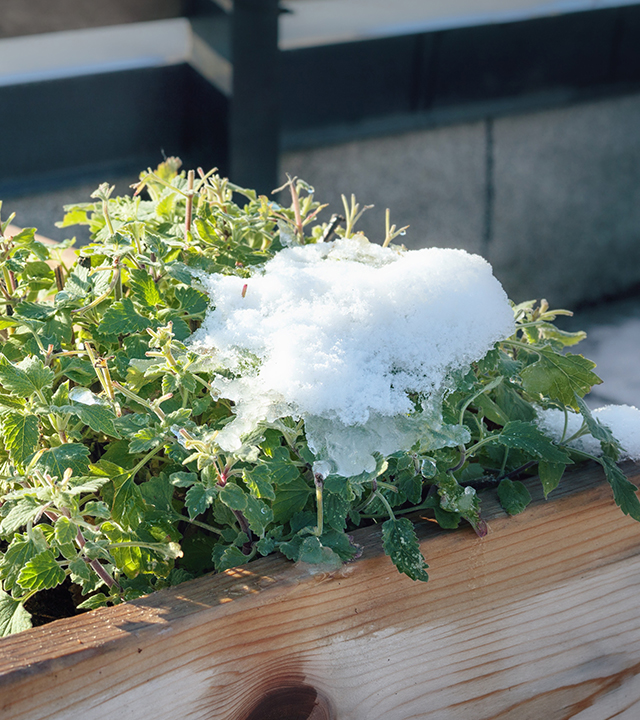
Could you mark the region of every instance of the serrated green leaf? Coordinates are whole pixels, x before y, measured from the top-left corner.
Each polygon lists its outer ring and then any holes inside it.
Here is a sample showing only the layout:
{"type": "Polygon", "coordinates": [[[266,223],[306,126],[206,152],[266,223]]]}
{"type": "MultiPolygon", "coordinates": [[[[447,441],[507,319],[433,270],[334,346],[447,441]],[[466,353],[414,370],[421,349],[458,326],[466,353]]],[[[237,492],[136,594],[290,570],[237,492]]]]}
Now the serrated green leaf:
{"type": "Polygon", "coordinates": [[[10,410],[16,410],[23,411],[26,404],[26,400],[24,398],[20,398],[16,396],[0,393],[0,408],[10,410]]]}
{"type": "Polygon", "coordinates": [[[130,475],[125,475],[113,478],[114,493],[112,504],[112,511],[114,520],[123,527],[129,529],[135,529],[140,523],[144,515],[145,507],[145,503],[139,488],[130,475]]]}
{"type": "Polygon", "coordinates": [[[382,526],[382,535],[384,551],[390,558],[399,571],[405,574],[413,580],[428,581],[428,575],[426,571],[428,566],[420,550],[419,543],[412,524],[407,518],[393,518],[384,522],[382,526]]]}
{"type": "Polygon", "coordinates": [[[31,616],[20,601],[15,599],[8,594],[0,590],[0,637],[4,637],[31,628],[31,616]]]}
{"type": "MultiPolygon", "coordinates": [[[[28,301],[24,301],[16,306],[15,311],[18,315],[29,319],[46,320],[54,316],[57,311],[56,307],[28,301]]],[[[48,264],[44,266],[48,269],[48,264]]]]}
{"type": "Polygon", "coordinates": [[[15,535],[0,562],[0,576],[4,590],[11,590],[15,585],[18,575],[26,563],[31,559],[40,553],[48,549],[48,544],[40,528],[36,527],[29,533],[15,535]]]}
{"type": "Polygon", "coordinates": [[[190,417],[192,412],[191,408],[180,408],[176,410],[168,413],[162,423],[163,427],[170,428],[174,425],[180,426],[187,422],[190,417]]]}
{"type": "Polygon", "coordinates": [[[171,484],[176,487],[190,487],[197,481],[198,477],[195,473],[191,473],[179,471],[171,474],[170,479],[171,484]]]}
{"type": "Polygon", "coordinates": [[[256,550],[263,556],[267,556],[275,550],[276,546],[276,542],[273,538],[269,537],[262,537],[256,544],[256,550]]]}
{"type": "Polygon", "coordinates": [[[106,519],[112,518],[108,505],[104,502],[100,501],[88,501],[83,508],[83,515],[87,515],[95,518],[106,519]]]}
{"type": "Polygon", "coordinates": [[[545,435],[533,424],[517,420],[508,422],[499,434],[494,437],[501,444],[507,447],[522,450],[535,457],[553,463],[571,464],[571,460],[567,453],[555,445],[552,440],[545,435]]]}
{"type": "Polygon", "coordinates": [[[329,475],[324,482],[324,488],[325,492],[341,495],[347,502],[351,503],[362,495],[363,487],[361,483],[352,481],[353,479],[335,475],[329,475]]]}
{"type": "Polygon", "coordinates": [[[535,419],[536,415],[535,411],[531,405],[521,397],[515,389],[503,382],[495,388],[492,394],[494,399],[509,420],[519,420],[529,422],[535,419]]]}
{"type": "Polygon", "coordinates": [[[300,547],[298,554],[298,561],[313,564],[327,564],[336,567],[342,566],[342,560],[331,548],[324,546],[319,538],[310,536],[304,539],[300,547]]]}
{"type": "Polygon", "coordinates": [[[557,342],[560,346],[565,347],[572,346],[577,344],[586,338],[586,334],[584,331],[572,332],[559,330],[556,326],[551,323],[542,323],[539,327],[541,334],[545,339],[549,339],[557,342]]]}
{"type": "Polygon", "coordinates": [[[52,369],[44,365],[40,358],[33,356],[28,356],[15,366],[23,371],[31,384],[35,391],[50,387],[53,381],[55,375],[52,369]]]}
{"type": "Polygon", "coordinates": [[[435,518],[441,528],[450,530],[455,529],[459,526],[461,519],[461,515],[456,512],[445,511],[441,507],[437,506],[434,509],[435,518]]]}
{"type": "Polygon", "coordinates": [[[179,287],[175,289],[175,297],[179,304],[182,311],[186,312],[190,315],[197,315],[205,312],[209,305],[209,300],[208,296],[192,287],[179,287]]]}
{"type": "Polygon", "coordinates": [[[589,392],[594,385],[600,384],[602,380],[592,371],[596,364],[580,355],[574,355],[569,353],[562,355],[555,352],[550,348],[542,348],[536,351],[539,355],[539,360],[521,370],[523,386],[527,392],[535,396],[540,394],[553,400],[557,400],[565,405],[578,409],[575,399],[576,395],[582,397],[589,392]]]}
{"type": "Polygon", "coordinates": [[[239,486],[232,482],[228,482],[219,492],[219,498],[230,510],[244,511],[247,505],[247,496],[239,486]]]}
{"type": "Polygon", "coordinates": [[[615,501],[625,515],[627,515],[640,522],[640,501],[637,494],[638,488],[628,480],[625,475],[611,458],[604,456],[602,459],[602,464],[605,471],[606,478],[612,488],[615,501]]]}
{"type": "Polygon", "coordinates": [[[27,397],[51,384],[54,376],[53,371],[44,365],[40,359],[32,356],[27,357],[17,364],[11,363],[4,355],[0,354],[0,384],[8,391],[21,396],[27,397]]]}
{"type": "Polygon", "coordinates": [[[141,429],[149,426],[152,421],[150,416],[148,414],[136,413],[129,413],[118,418],[114,421],[116,428],[120,434],[129,439],[134,437],[141,429]]]}
{"type": "Polygon", "coordinates": [[[179,386],[191,393],[195,393],[198,387],[198,383],[196,379],[192,373],[188,372],[181,372],[177,377],[178,382],[179,386]]]}
{"type": "Polygon", "coordinates": [[[9,536],[18,530],[34,520],[45,504],[35,497],[28,495],[17,501],[8,501],[2,509],[4,511],[9,508],[7,513],[0,524],[0,535],[9,536]]]}
{"type": "Polygon", "coordinates": [[[114,424],[116,416],[107,406],[97,405],[78,405],[81,420],[95,432],[104,434],[117,439],[121,437],[114,424]]]}
{"type": "Polygon", "coordinates": [[[295,534],[289,541],[278,544],[278,549],[285,557],[294,562],[298,560],[299,555],[303,540],[302,536],[295,534]]]}
{"type": "Polygon", "coordinates": [[[113,545],[109,546],[109,551],[113,558],[118,569],[125,573],[128,579],[132,579],[136,577],[148,567],[149,553],[144,549],[134,544],[116,547],[115,544],[124,543],[135,543],[140,541],[135,532],[123,531],[112,523],[107,522],[102,525],[102,530],[113,545]]]}
{"type": "Polygon", "coordinates": [[[223,548],[220,546],[215,546],[212,557],[216,571],[221,572],[248,563],[249,557],[243,554],[241,550],[235,546],[231,546],[223,548]]]}
{"type": "Polygon", "coordinates": [[[312,492],[312,490],[301,477],[282,486],[278,486],[276,492],[276,498],[273,502],[272,506],[275,522],[280,523],[287,522],[294,514],[303,510],[312,492]]]}
{"type": "Polygon", "coordinates": [[[187,265],[181,262],[175,261],[167,264],[165,267],[168,274],[178,281],[187,285],[191,284],[193,277],[187,265]]]}
{"type": "Polygon", "coordinates": [[[105,336],[115,338],[120,335],[124,335],[142,331],[152,326],[152,322],[147,318],[139,314],[135,309],[131,298],[123,298],[122,300],[115,303],[107,310],[98,326],[99,332],[105,336]]]}
{"type": "Polygon", "coordinates": [[[38,590],[49,589],[55,587],[63,582],[65,578],[65,572],[56,561],[56,559],[52,551],[48,550],[37,555],[27,562],[20,573],[17,581],[20,586],[27,590],[38,590]]]}
{"type": "Polygon", "coordinates": [[[257,465],[250,469],[243,471],[243,479],[252,494],[256,497],[274,500],[276,496],[270,479],[270,475],[266,466],[262,465],[257,465]]]}
{"type": "Polygon", "coordinates": [[[323,499],[323,514],[324,522],[330,527],[338,531],[344,530],[346,526],[346,518],[352,505],[342,495],[328,492],[325,492],[323,499]]]}
{"type": "Polygon", "coordinates": [[[609,428],[594,418],[589,408],[581,397],[576,396],[576,403],[591,435],[600,442],[604,455],[610,458],[614,461],[618,459],[620,451],[620,445],[609,428]]]}
{"type": "Polygon", "coordinates": [[[37,449],[39,437],[39,428],[37,416],[31,415],[23,415],[11,412],[4,415],[2,422],[4,444],[10,455],[12,461],[23,468],[27,460],[37,449]]]}
{"type": "Polygon", "coordinates": [[[87,474],[89,463],[89,448],[84,445],[76,443],[68,443],[45,451],[38,462],[38,466],[51,474],[61,479],[68,468],[72,469],[72,474],[80,476],[87,474]]]}
{"type": "Polygon", "coordinates": [[[438,484],[438,493],[440,497],[440,505],[442,509],[448,512],[458,513],[464,517],[468,518],[477,516],[478,512],[478,499],[475,490],[470,486],[464,487],[458,484],[453,475],[447,475],[446,477],[442,477],[438,484]]]}
{"type": "Polygon", "coordinates": [[[205,487],[202,483],[195,483],[189,489],[186,494],[185,501],[185,505],[191,519],[205,512],[214,500],[218,492],[217,489],[205,487]]]}
{"type": "Polygon", "coordinates": [[[513,481],[505,477],[501,482],[497,490],[500,502],[503,508],[508,514],[513,515],[521,513],[531,501],[531,495],[523,483],[519,481],[513,481]]]}
{"type": "Polygon", "coordinates": [[[110,599],[103,593],[96,593],[85,600],[78,605],[78,609],[88,610],[92,610],[100,608],[106,606],[110,599]]]}
{"type": "Polygon", "coordinates": [[[161,298],[152,276],[145,270],[136,268],[129,271],[130,276],[129,283],[133,297],[141,304],[148,307],[152,307],[160,304],[161,298]]]}
{"type": "Polygon", "coordinates": [[[72,477],[69,481],[65,490],[66,493],[70,495],[77,495],[85,493],[95,493],[109,481],[109,477],[72,477]]]}
{"type": "Polygon", "coordinates": [[[69,404],[69,379],[60,384],[52,396],[51,402],[53,406],[59,407],[64,406],[69,404]]]}
{"type": "Polygon", "coordinates": [[[272,449],[272,456],[264,461],[270,475],[272,482],[277,485],[284,485],[300,478],[300,473],[298,469],[292,462],[288,448],[281,446],[272,449]]]}
{"type": "Polygon", "coordinates": [[[162,474],[163,475],[151,477],[140,486],[141,492],[145,502],[154,507],[159,511],[169,515],[173,515],[173,508],[172,503],[174,490],[174,486],[166,475],[162,474]]]}
{"type": "Polygon", "coordinates": [[[304,528],[316,528],[317,514],[318,513],[309,511],[302,511],[297,513],[290,519],[289,523],[290,529],[292,533],[297,533],[304,528]]]}
{"type": "Polygon", "coordinates": [[[52,287],[52,282],[54,279],[54,270],[44,261],[30,261],[25,264],[24,269],[25,275],[31,280],[41,281],[33,284],[39,289],[48,289],[52,287]]]}
{"type": "Polygon", "coordinates": [[[363,552],[363,547],[355,543],[351,537],[340,531],[329,529],[324,532],[320,538],[323,546],[329,548],[344,562],[354,559],[356,555],[363,552]]]}
{"type": "Polygon", "coordinates": [[[64,307],[70,304],[74,304],[79,300],[84,300],[92,290],[92,284],[89,279],[89,269],[78,263],[74,268],[72,273],[68,276],[65,282],[64,290],[57,293],[54,300],[56,307],[64,307]]]}
{"type": "Polygon", "coordinates": [[[481,411],[484,416],[493,422],[499,425],[504,425],[509,422],[509,418],[502,408],[489,397],[485,394],[481,394],[473,401],[472,405],[481,411]]]}
{"type": "Polygon", "coordinates": [[[400,492],[406,499],[408,501],[413,504],[418,504],[422,497],[422,478],[415,475],[413,471],[405,474],[397,480],[397,485],[400,492]]]}
{"type": "Polygon", "coordinates": [[[90,361],[79,358],[68,358],[64,357],[60,358],[61,368],[61,373],[73,381],[82,385],[89,384],[95,379],[95,371],[90,361]]]}
{"type": "Polygon", "coordinates": [[[133,436],[133,438],[129,444],[129,452],[134,455],[140,453],[146,452],[158,446],[164,439],[164,435],[159,431],[157,427],[148,427],[137,431],[133,436]]]}
{"type": "Polygon", "coordinates": [[[54,537],[57,543],[61,545],[70,544],[74,544],[76,539],[78,530],[77,526],[66,517],[62,516],[57,519],[54,525],[54,537]]]}
{"type": "Polygon", "coordinates": [[[87,563],[82,557],[78,557],[69,563],[69,569],[71,572],[71,581],[81,586],[84,593],[90,591],[88,586],[93,585],[94,575],[87,563]]]}
{"type": "Polygon", "coordinates": [[[538,470],[544,494],[546,499],[551,492],[556,489],[565,471],[566,467],[565,463],[552,463],[544,461],[539,461],[538,470]]]}
{"type": "Polygon", "coordinates": [[[243,511],[251,529],[259,537],[263,535],[267,527],[273,520],[273,513],[270,507],[264,502],[252,496],[245,496],[246,500],[246,505],[243,511]]]}

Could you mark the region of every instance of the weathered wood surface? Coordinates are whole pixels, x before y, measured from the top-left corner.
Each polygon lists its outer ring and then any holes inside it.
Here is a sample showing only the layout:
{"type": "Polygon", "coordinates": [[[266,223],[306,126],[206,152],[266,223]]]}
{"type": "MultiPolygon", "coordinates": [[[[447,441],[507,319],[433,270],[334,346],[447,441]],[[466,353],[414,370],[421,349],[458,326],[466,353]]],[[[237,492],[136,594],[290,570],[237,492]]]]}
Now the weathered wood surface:
{"type": "MultiPolygon", "coordinates": [[[[322,573],[272,556],[218,576],[208,577],[116,607],[53,623],[0,641],[0,719],[5,720],[65,719],[125,720],[322,720],[497,719],[501,720],[634,719],[640,717],[640,524],[620,514],[598,467],[578,471],[545,504],[534,480],[529,483],[536,504],[523,514],[509,519],[489,497],[484,505],[490,533],[480,540],[469,530],[442,532],[426,521],[419,527],[432,578],[426,585],[401,577],[381,552],[377,527],[357,532],[358,540],[367,544],[363,558],[334,573],[322,573]]],[[[640,481],[640,469],[630,463],[625,468],[632,480],[640,481]]]]}

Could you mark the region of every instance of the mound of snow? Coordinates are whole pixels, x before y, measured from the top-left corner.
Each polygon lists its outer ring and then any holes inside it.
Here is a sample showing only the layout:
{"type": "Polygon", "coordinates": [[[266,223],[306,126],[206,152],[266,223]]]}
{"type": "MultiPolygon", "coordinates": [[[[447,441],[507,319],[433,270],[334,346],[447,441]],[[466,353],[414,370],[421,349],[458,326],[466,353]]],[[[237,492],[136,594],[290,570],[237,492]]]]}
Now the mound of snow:
{"type": "Polygon", "coordinates": [[[494,345],[514,332],[513,314],[506,295],[486,260],[461,250],[437,249],[406,251],[378,246],[359,237],[284,249],[248,279],[216,274],[198,276],[213,304],[201,327],[189,341],[196,351],[213,355],[216,362],[231,371],[229,378],[219,377],[213,382],[217,392],[235,403],[236,418],[219,433],[218,442],[225,451],[238,450],[244,436],[262,422],[288,416],[304,418],[310,447],[320,460],[330,460],[336,473],[349,477],[376,466],[372,452],[390,453],[411,448],[425,428],[417,416],[427,415],[442,444],[458,444],[462,428],[446,437],[437,414],[438,400],[449,387],[451,374],[482,358],[494,345]],[[416,398],[430,407],[428,413],[416,413],[416,398]]]}
{"type": "MultiPolygon", "coordinates": [[[[625,405],[608,405],[592,411],[593,417],[608,428],[619,443],[622,450],[621,459],[640,460],[640,410],[633,406],[625,405]]],[[[553,409],[538,409],[538,424],[541,430],[549,437],[558,443],[562,440],[565,422],[565,415],[561,410],[553,409]]],[[[601,443],[590,435],[585,435],[570,441],[569,446],[598,457],[602,454],[601,443]]],[[[573,412],[569,412],[566,432],[564,434],[565,439],[570,438],[582,428],[583,419],[581,415],[573,412]]]]}

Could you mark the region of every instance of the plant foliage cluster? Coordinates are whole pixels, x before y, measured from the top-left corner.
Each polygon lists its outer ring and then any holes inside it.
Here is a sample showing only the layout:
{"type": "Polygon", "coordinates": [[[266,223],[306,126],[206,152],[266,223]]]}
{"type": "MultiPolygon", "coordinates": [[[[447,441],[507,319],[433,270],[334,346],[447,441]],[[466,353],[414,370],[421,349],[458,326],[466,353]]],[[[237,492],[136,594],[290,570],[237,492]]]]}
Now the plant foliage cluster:
{"type": "MultiPolygon", "coordinates": [[[[609,431],[592,418],[582,398],[598,380],[588,359],[565,351],[583,336],[559,331],[545,302],[516,305],[517,331],[461,376],[443,404],[445,422],[466,425],[472,438],[465,446],[379,457],[375,471],[352,478],[315,476],[302,420],[287,419],[264,425],[233,455],[216,446],[216,432],[233,417],[232,403],[211,393],[212,368],[185,343],[209,310],[209,298],[198,288],[192,270],[247,276],[287,244],[323,241],[332,233],[349,237],[360,210],[353,200],[343,222],[320,223],[312,189],[300,181],[290,180],[291,206],[286,208],[211,173],[180,172],[178,160],[171,159],[143,175],[134,196],[112,198],[107,184],[93,194],[94,202],[68,207],[62,226],[88,224],[93,238],[72,267],[55,267],[48,248],[35,239],[33,228],[11,237],[4,234],[11,218],[1,223],[0,335],[0,636],[30,627],[30,603],[37,594],[62,585],[70,589],[80,610],[118,603],[213,570],[222,571],[278,550],[291,560],[337,567],[360,553],[349,532],[364,523],[381,523],[384,549],[399,569],[415,580],[427,580],[426,564],[407,513],[417,509],[430,512],[442,528],[453,529],[465,520],[481,535],[485,530],[476,489],[495,485],[502,505],[511,515],[522,511],[531,499],[519,476],[537,471],[546,496],[558,485],[567,466],[585,459],[585,455],[544,435],[535,425],[535,406],[579,411],[585,419],[581,431],[602,441],[602,463],[620,509],[640,521],[640,506],[633,486],[616,465],[620,448],[609,431]]],[[[388,225],[385,245],[399,233],[388,225]]]]}

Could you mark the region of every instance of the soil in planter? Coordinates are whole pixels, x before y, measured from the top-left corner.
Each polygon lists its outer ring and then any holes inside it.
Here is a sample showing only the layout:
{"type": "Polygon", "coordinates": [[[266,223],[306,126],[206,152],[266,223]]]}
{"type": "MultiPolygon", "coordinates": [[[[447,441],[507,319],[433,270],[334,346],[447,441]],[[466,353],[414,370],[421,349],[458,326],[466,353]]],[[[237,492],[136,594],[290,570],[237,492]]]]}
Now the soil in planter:
{"type": "Polygon", "coordinates": [[[82,598],[78,587],[71,582],[68,576],[62,584],[54,588],[40,591],[25,603],[25,609],[32,614],[32,623],[34,627],[43,625],[58,619],[75,616],[85,611],[77,609],[74,599],[74,593],[78,596],[77,602],[81,602],[82,598]]]}

